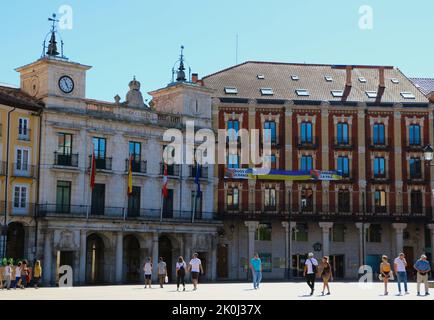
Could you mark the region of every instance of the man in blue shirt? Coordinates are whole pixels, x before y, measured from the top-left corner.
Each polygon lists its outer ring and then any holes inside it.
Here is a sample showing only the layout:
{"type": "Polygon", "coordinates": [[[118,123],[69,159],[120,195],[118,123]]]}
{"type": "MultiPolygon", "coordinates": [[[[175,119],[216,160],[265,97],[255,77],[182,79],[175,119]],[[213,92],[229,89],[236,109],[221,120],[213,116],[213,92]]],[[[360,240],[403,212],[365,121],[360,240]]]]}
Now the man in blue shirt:
{"type": "Polygon", "coordinates": [[[427,260],[427,259],[426,255],[422,254],[419,260],[418,259],[414,265],[414,268],[417,272],[417,295],[420,296],[420,287],[421,283],[424,283],[425,289],[425,295],[429,295],[428,275],[431,270],[431,268],[430,264],[427,260]]]}
{"type": "Polygon", "coordinates": [[[255,253],[253,258],[250,261],[250,268],[252,272],[253,280],[253,285],[255,290],[258,289],[262,278],[262,269],[261,260],[259,257],[258,253],[255,253]]]}

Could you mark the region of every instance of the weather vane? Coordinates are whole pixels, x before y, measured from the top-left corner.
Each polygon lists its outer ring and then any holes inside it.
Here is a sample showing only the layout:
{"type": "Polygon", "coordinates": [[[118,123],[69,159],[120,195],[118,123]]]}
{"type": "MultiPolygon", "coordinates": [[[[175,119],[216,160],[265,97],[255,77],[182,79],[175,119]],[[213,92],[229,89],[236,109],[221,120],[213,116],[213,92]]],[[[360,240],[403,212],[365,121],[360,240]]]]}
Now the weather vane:
{"type": "Polygon", "coordinates": [[[52,17],[48,18],[49,19],[47,20],[52,22],[52,32],[55,31],[55,26],[56,22],[60,22],[58,21],[60,20],[56,19],[56,14],[54,13],[53,12],[52,17]]]}

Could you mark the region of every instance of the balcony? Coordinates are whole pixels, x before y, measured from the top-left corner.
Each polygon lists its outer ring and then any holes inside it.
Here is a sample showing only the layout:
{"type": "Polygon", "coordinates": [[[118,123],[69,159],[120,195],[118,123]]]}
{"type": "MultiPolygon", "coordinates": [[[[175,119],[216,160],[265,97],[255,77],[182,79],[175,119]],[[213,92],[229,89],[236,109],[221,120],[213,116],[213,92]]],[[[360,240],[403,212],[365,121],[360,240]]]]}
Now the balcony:
{"type": "MultiPolygon", "coordinates": [[[[160,209],[151,209],[120,207],[95,207],[87,205],[52,204],[51,204],[41,204],[36,206],[36,212],[39,217],[46,218],[83,219],[116,220],[123,221],[121,220],[138,221],[136,222],[144,221],[159,222],[161,218],[161,213],[160,209]]],[[[163,222],[180,223],[191,223],[192,221],[213,223],[216,222],[217,215],[213,212],[197,212],[193,220],[192,211],[183,211],[171,210],[173,211],[163,213],[163,222]]]]}
{"type": "MultiPolygon", "coordinates": [[[[8,204],[7,210],[10,215],[17,216],[34,216],[35,212],[35,205],[36,204],[27,202],[23,203],[19,201],[9,201],[8,204]]],[[[3,210],[7,208],[4,207],[5,206],[5,202],[2,203],[3,210]]]]}
{"type": "Polygon", "coordinates": [[[311,139],[307,139],[300,137],[296,137],[296,142],[297,148],[302,149],[317,149],[318,147],[318,145],[316,137],[311,137],[311,139]]]}
{"type": "MultiPolygon", "coordinates": [[[[104,157],[106,158],[100,158],[96,157],[95,159],[96,167],[97,170],[111,171],[112,169],[112,158],[104,157]]],[[[93,167],[92,166],[92,155],[90,155],[89,158],[89,168],[93,167]]]]}
{"type": "Polygon", "coordinates": [[[408,151],[418,152],[417,151],[423,152],[423,148],[422,141],[419,139],[415,139],[411,140],[407,140],[405,146],[405,150],[408,151]]]}
{"type": "Polygon", "coordinates": [[[27,128],[26,129],[20,128],[18,128],[18,140],[25,141],[30,141],[31,139],[31,130],[27,128]]]}
{"type": "MultiPolygon", "coordinates": [[[[199,166],[198,171],[199,169],[199,175],[198,175],[200,179],[208,179],[208,167],[206,166],[199,166]]],[[[192,178],[196,178],[196,174],[197,166],[193,165],[190,165],[189,168],[189,177],[192,178]]]]}
{"type": "Polygon", "coordinates": [[[16,177],[35,178],[37,177],[37,166],[24,163],[13,163],[13,176],[16,177]]]}
{"type": "Polygon", "coordinates": [[[390,151],[392,148],[391,140],[390,138],[386,139],[375,139],[371,137],[367,140],[369,149],[373,150],[377,150],[390,151]]]}
{"type": "MultiPolygon", "coordinates": [[[[167,175],[170,176],[175,177],[179,177],[180,175],[180,165],[178,164],[173,164],[171,165],[167,165],[167,175]]],[[[160,175],[164,175],[164,163],[160,163],[160,175]]]]}
{"type": "Polygon", "coordinates": [[[333,142],[333,145],[334,149],[339,150],[349,150],[353,148],[355,144],[354,145],[354,140],[351,136],[351,138],[345,138],[347,139],[341,138],[335,138],[333,142]]]}
{"type": "MultiPolygon", "coordinates": [[[[132,163],[132,172],[135,173],[142,174],[146,174],[147,172],[147,161],[135,160],[133,160],[132,163]]],[[[129,166],[130,160],[128,159],[126,159],[125,164],[125,171],[128,172],[129,170],[129,166]]]]}
{"type": "Polygon", "coordinates": [[[78,161],[79,155],[77,154],[63,154],[56,152],[54,152],[54,165],[56,166],[63,167],[67,167],[78,168],[78,161]]]}

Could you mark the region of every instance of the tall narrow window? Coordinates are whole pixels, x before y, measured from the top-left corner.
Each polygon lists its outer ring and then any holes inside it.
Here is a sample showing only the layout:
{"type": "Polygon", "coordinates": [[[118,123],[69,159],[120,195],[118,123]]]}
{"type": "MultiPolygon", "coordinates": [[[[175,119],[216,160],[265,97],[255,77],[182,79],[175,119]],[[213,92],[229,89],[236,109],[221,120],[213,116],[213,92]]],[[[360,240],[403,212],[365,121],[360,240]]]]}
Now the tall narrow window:
{"type": "Polygon", "coordinates": [[[270,140],[271,143],[276,143],[277,139],[276,127],[276,123],[273,121],[268,121],[264,122],[264,135],[265,141],[266,141],[270,140]]]}
{"type": "Polygon", "coordinates": [[[345,145],[349,143],[349,132],[348,123],[338,123],[337,126],[337,143],[340,144],[345,145]]]}
{"type": "Polygon", "coordinates": [[[339,156],[337,160],[337,170],[341,173],[343,177],[349,177],[349,158],[346,156],[339,156]]]}
{"type": "Polygon", "coordinates": [[[313,211],[313,190],[309,188],[303,188],[301,192],[301,210],[304,211],[310,212],[313,211]]]}
{"type": "Polygon", "coordinates": [[[343,212],[346,213],[350,212],[350,194],[349,190],[343,189],[345,190],[339,190],[338,195],[338,208],[339,212],[343,212]]]}
{"type": "Polygon", "coordinates": [[[228,168],[239,168],[239,156],[236,154],[229,154],[228,157],[228,168]]]}
{"type": "Polygon", "coordinates": [[[414,213],[422,213],[422,203],[423,205],[422,192],[419,190],[412,190],[411,193],[411,212],[414,213]]]}
{"type": "Polygon", "coordinates": [[[57,183],[56,198],[56,211],[60,213],[68,213],[70,212],[71,202],[71,182],[69,181],[58,181],[57,183]]]}
{"type": "Polygon", "coordinates": [[[129,144],[129,156],[132,156],[132,171],[135,172],[142,172],[141,163],[141,143],[139,142],[130,141],[129,144]]]}
{"type": "Polygon", "coordinates": [[[381,157],[376,157],[374,160],[374,177],[379,178],[385,178],[386,174],[385,162],[385,158],[381,157]]]}
{"type": "Polygon", "coordinates": [[[103,138],[94,137],[93,140],[94,150],[96,162],[96,168],[99,169],[105,169],[107,168],[106,157],[106,140],[107,139],[103,138]]]}
{"type": "Polygon", "coordinates": [[[421,166],[421,162],[420,158],[411,158],[409,159],[410,177],[412,179],[418,179],[422,178],[421,166]]]}
{"type": "Polygon", "coordinates": [[[227,195],[226,199],[227,209],[230,210],[238,210],[239,208],[239,189],[237,188],[231,188],[227,190],[227,195]]]}
{"type": "Polygon", "coordinates": [[[382,190],[376,190],[374,194],[375,212],[378,213],[382,213],[386,212],[386,192],[382,190]]]}
{"type": "Polygon", "coordinates": [[[30,134],[29,123],[29,119],[25,118],[19,118],[18,131],[19,139],[22,140],[29,140],[30,134]]]}
{"type": "Polygon", "coordinates": [[[409,127],[409,144],[410,146],[415,145],[417,146],[421,144],[421,134],[420,125],[416,124],[411,124],[409,127]]]}
{"type": "Polygon", "coordinates": [[[239,121],[237,120],[229,120],[227,123],[228,134],[230,142],[231,141],[236,141],[238,138],[239,125],[239,121]]]}
{"type": "Polygon", "coordinates": [[[376,123],[373,127],[373,141],[374,145],[384,145],[385,143],[385,128],[384,124],[380,123],[376,123]]]}
{"type": "Polygon", "coordinates": [[[300,160],[300,170],[304,171],[308,171],[313,170],[313,160],[312,156],[309,156],[303,155],[300,160]]]}
{"type": "Polygon", "coordinates": [[[77,161],[79,160],[77,159],[76,158],[73,164],[72,157],[72,144],[73,138],[72,134],[64,133],[58,133],[58,146],[56,156],[57,157],[56,162],[57,165],[66,166],[72,166],[72,165],[76,166],[78,165],[77,161]]]}
{"type": "Polygon", "coordinates": [[[300,126],[300,143],[313,143],[313,139],[312,124],[311,122],[302,122],[300,126]]]}
{"type": "Polygon", "coordinates": [[[19,212],[19,211],[27,208],[28,194],[28,188],[29,187],[20,185],[19,187],[18,185],[14,187],[14,191],[13,206],[14,210],[19,212]]]}
{"type": "Polygon", "coordinates": [[[276,190],[273,188],[266,188],[264,192],[264,202],[265,210],[275,210],[276,208],[276,190]]]}
{"type": "Polygon", "coordinates": [[[140,206],[141,191],[141,187],[133,186],[132,190],[132,194],[128,197],[128,217],[136,217],[140,216],[140,210],[141,204],[140,206]]]}

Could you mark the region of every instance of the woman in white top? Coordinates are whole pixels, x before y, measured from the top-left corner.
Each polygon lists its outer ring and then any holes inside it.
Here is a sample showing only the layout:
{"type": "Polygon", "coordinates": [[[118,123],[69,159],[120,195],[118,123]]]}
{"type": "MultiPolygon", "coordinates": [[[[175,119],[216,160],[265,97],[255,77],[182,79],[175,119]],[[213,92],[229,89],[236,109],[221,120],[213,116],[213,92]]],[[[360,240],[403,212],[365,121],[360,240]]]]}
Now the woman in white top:
{"type": "Polygon", "coordinates": [[[11,262],[8,262],[4,269],[5,281],[5,287],[8,289],[6,290],[10,290],[12,274],[12,266],[11,262]]]}
{"type": "Polygon", "coordinates": [[[144,270],[145,282],[145,290],[147,287],[148,284],[150,289],[151,288],[152,276],[152,271],[153,265],[152,267],[151,259],[149,258],[147,258],[146,262],[143,269],[144,270]]]}
{"type": "Polygon", "coordinates": [[[176,264],[176,268],[177,284],[177,291],[179,291],[179,288],[181,282],[183,286],[183,291],[185,291],[185,277],[187,266],[182,256],[180,256],[176,264]]]}
{"type": "Polygon", "coordinates": [[[21,278],[21,271],[22,265],[21,267],[21,262],[18,262],[17,266],[15,268],[15,280],[14,289],[18,288],[16,287],[22,288],[21,283],[22,279],[21,278]]]}

